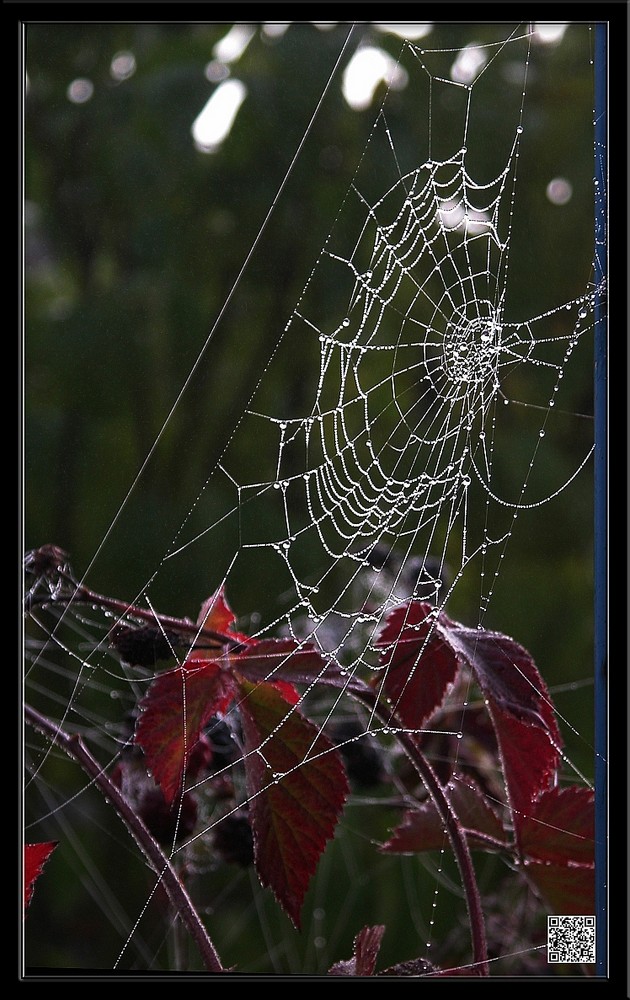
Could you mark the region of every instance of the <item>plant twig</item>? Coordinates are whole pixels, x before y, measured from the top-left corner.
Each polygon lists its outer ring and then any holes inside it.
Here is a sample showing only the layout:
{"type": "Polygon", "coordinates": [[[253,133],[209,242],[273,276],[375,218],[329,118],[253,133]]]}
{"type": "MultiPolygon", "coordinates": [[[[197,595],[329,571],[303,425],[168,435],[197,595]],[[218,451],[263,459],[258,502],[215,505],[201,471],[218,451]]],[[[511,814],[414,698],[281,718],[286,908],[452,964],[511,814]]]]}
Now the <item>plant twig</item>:
{"type": "Polygon", "coordinates": [[[197,945],[206,969],[212,973],[221,973],[229,971],[224,968],[213,944],[188,894],[174,869],[158,844],[121,793],[86,747],[78,735],[69,735],[29,705],[24,708],[26,721],[41,732],[78,762],[114,807],[145,855],[151,866],[162,882],[171,902],[184,925],[197,945]]]}
{"type": "Polygon", "coordinates": [[[179,618],[158,613],[151,609],[142,608],[125,601],[95,592],[76,579],[68,562],[68,555],[57,546],[48,544],[30,552],[25,556],[24,567],[27,576],[35,578],[36,583],[26,596],[25,605],[29,613],[33,608],[52,606],[67,610],[78,603],[98,607],[104,611],[112,611],[121,618],[129,617],[157,626],[166,633],[188,637],[198,647],[203,639],[219,647],[227,647],[232,652],[240,652],[242,645],[236,638],[198,624],[187,618],[179,618]],[[42,582],[45,587],[44,593],[39,592],[39,586],[42,582]]]}
{"type": "MultiPolygon", "coordinates": [[[[487,948],[484,919],[476,877],[466,834],[438,778],[430,764],[410,735],[398,730],[395,735],[401,747],[422,780],[445,826],[460,872],[470,920],[473,958],[477,974],[481,976],[489,976],[487,948]]],[[[352,690],[352,696],[361,701],[383,721],[391,726],[391,711],[385,706],[379,703],[375,693],[365,689],[352,690]]]]}

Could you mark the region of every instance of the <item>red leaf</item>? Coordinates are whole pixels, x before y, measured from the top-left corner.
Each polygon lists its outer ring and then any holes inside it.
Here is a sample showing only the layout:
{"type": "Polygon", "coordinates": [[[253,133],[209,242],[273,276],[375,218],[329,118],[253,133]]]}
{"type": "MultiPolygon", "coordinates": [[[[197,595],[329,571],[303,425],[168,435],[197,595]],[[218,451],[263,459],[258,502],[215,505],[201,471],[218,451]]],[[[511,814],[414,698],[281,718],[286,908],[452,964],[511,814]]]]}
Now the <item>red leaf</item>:
{"type": "Polygon", "coordinates": [[[44,865],[56,847],[58,842],[44,842],[33,844],[24,844],[24,912],[30,903],[32,896],[36,879],[41,875],[44,865]]]}
{"type": "Polygon", "coordinates": [[[443,701],[459,665],[466,664],[473,672],[486,700],[499,745],[505,782],[517,835],[522,818],[529,813],[531,804],[542,792],[552,787],[560,760],[561,739],[549,693],[530,654],[512,639],[502,634],[479,629],[469,629],[441,614],[436,619],[429,604],[412,600],[391,613],[378,641],[380,646],[388,647],[382,658],[386,671],[384,686],[386,692],[395,703],[397,713],[405,725],[419,727],[443,701]]]}
{"type": "Polygon", "coordinates": [[[352,959],[335,963],[330,969],[328,974],[338,976],[357,976],[368,977],[373,975],[381,943],[385,930],[385,925],[377,925],[372,927],[364,927],[354,939],[354,954],[352,959]]]}
{"type": "Polygon", "coordinates": [[[239,704],[245,747],[244,755],[250,819],[254,838],[255,865],[262,884],[271,888],[280,903],[298,928],[300,911],[307,888],[326,843],[332,836],[348,792],[347,780],[340,755],[322,732],[302,716],[275,685],[267,683],[252,684],[242,677],[240,684],[242,699],[239,704]]]}
{"type": "Polygon", "coordinates": [[[545,899],[552,913],[570,915],[593,914],[595,910],[595,880],[594,865],[564,865],[534,861],[527,861],[522,868],[523,872],[545,899]]]}
{"type": "Polygon", "coordinates": [[[570,786],[563,788],[556,787],[542,794],[519,825],[519,844],[522,852],[530,858],[545,862],[552,862],[560,864],[594,864],[594,793],[586,787],[570,786]]]}
{"type": "Polygon", "coordinates": [[[203,602],[197,620],[197,625],[221,634],[225,634],[231,631],[236,618],[225,598],[224,588],[222,587],[203,602]]]}
{"type": "Polygon", "coordinates": [[[519,845],[522,852],[528,855],[523,866],[524,873],[545,899],[554,913],[575,914],[593,913],[595,904],[594,853],[594,794],[590,789],[576,786],[554,788],[541,794],[519,826],[519,845]]]}
{"type": "Polygon", "coordinates": [[[544,727],[515,719],[512,715],[499,709],[490,702],[489,707],[498,741],[509,803],[512,811],[515,833],[519,841],[522,822],[530,812],[532,802],[541,791],[547,789],[555,779],[560,755],[558,749],[560,741],[552,737],[544,727]]]}
{"type": "Polygon", "coordinates": [[[351,678],[338,667],[332,660],[327,660],[311,643],[299,643],[291,639],[270,639],[250,640],[246,648],[233,658],[234,665],[240,674],[252,681],[272,681],[282,679],[293,683],[309,685],[316,682],[352,690],[369,690],[363,682],[356,678],[351,678]]]}
{"type": "Polygon", "coordinates": [[[512,639],[500,633],[477,629],[469,629],[441,615],[439,621],[440,633],[461,662],[466,663],[474,673],[486,699],[499,744],[506,787],[517,835],[523,816],[529,813],[531,804],[542,792],[552,787],[558,768],[562,742],[548,690],[530,654],[512,639]]]}
{"type": "MultiPolygon", "coordinates": [[[[466,831],[470,848],[494,849],[492,845],[484,838],[488,837],[500,844],[505,841],[505,833],[502,823],[479,788],[468,778],[454,774],[446,789],[454,810],[462,826],[466,831]]],[[[444,825],[432,800],[425,800],[418,808],[406,811],[403,820],[386,843],[381,846],[381,851],[388,853],[412,853],[442,849],[448,840],[444,825]]]]}
{"type": "Polygon", "coordinates": [[[527,723],[545,728],[559,739],[553,708],[547,689],[533,660],[528,652],[511,638],[503,634],[486,630],[467,628],[441,615],[440,622],[455,653],[470,666],[485,694],[502,710],[527,723]]]}
{"type": "Polygon", "coordinates": [[[221,587],[203,603],[197,621],[200,630],[227,637],[222,651],[195,649],[182,666],[157,677],[140,706],[142,711],[136,730],[136,741],[144,750],[148,767],[170,805],[183,783],[183,778],[190,764],[190,757],[203,727],[212,715],[224,712],[234,696],[237,685],[232,671],[236,668],[241,676],[256,681],[269,680],[282,689],[283,698],[293,703],[298,697],[292,685],[299,682],[310,684],[318,680],[340,687],[366,687],[362,682],[348,679],[332,661],[327,662],[312,644],[303,644],[290,639],[273,639],[257,640],[234,631],[235,616],[221,587]],[[230,639],[236,640],[237,646],[227,645],[230,639]]]}
{"type": "Polygon", "coordinates": [[[211,633],[215,639],[223,635],[226,640],[243,644],[256,642],[248,636],[234,630],[234,624],[236,617],[225,597],[224,587],[221,587],[212,595],[203,602],[196,623],[200,630],[199,637],[200,641],[193,654],[196,659],[214,659],[217,655],[217,649],[204,649],[202,644],[204,633],[211,633]]]}
{"type": "Polygon", "coordinates": [[[411,728],[418,728],[440,707],[456,675],[458,667],[457,658],[444,640],[430,605],[423,602],[414,601],[397,608],[389,615],[385,626],[378,637],[377,645],[382,648],[381,663],[384,668],[383,688],[393,703],[396,713],[403,723],[411,728]]]}
{"type": "Polygon", "coordinates": [[[209,660],[204,658],[191,657],[183,667],[162,673],[153,681],[146,696],[140,704],[142,711],[136,729],[135,741],[144,751],[148,768],[161,788],[166,801],[170,805],[181,787],[189,760],[203,727],[213,715],[225,712],[235,694],[236,686],[231,674],[225,668],[222,659],[209,660]]]}

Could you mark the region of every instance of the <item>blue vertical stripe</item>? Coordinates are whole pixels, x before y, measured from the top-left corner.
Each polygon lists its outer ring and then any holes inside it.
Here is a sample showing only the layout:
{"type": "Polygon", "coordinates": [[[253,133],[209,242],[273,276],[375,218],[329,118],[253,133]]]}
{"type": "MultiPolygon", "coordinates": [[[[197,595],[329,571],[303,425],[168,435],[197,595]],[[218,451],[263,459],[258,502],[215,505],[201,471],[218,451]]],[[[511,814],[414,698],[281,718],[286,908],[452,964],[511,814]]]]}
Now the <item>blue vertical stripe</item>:
{"type": "Polygon", "coordinates": [[[607,45],[608,22],[595,24],[595,177],[596,187],[595,210],[595,346],[594,350],[595,482],[594,510],[595,630],[594,645],[595,697],[595,845],[597,976],[606,976],[608,968],[607,954],[608,944],[608,799],[607,763],[608,759],[607,644],[608,619],[607,608],[607,527],[607,331],[604,282],[607,266],[607,45]]]}

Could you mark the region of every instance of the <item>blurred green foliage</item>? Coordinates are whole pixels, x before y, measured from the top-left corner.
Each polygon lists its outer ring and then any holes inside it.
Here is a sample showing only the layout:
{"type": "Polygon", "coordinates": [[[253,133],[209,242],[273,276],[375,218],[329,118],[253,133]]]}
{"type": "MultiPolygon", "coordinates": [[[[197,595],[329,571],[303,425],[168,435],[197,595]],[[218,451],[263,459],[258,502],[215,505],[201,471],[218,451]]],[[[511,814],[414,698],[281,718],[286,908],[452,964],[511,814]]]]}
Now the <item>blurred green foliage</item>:
{"type": "MultiPolygon", "coordinates": [[[[214,482],[205,491],[202,509],[194,506],[271,357],[336,218],[366,148],[382,89],[366,111],[352,111],[344,101],[337,71],[292,170],[287,174],[349,31],[343,23],[325,31],[301,21],[273,41],[258,30],[231,72],[246,84],[248,94],[227,140],[214,155],[195,149],[190,127],[215,86],[203,73],[230,24],[145,23],[30,24],[26,31],[25,177],[24,536],[27,549],[54,542],[68,552],[79,575],[89,566],[93,589],[131,599],[155,573],[187,514],[200,531],[226,500],[214,482]],[[136,71],[125,80],[111,77],[112,58],[119,52],[134,53],[136,71]],[[86,78],[94,85],[90,100],[73,104],[66,95],[71,81],[86,78]]],[[[509,271],[509,305],[513,316],[532,317],[585,292],[592,258],[592,79],[587,26],[574,26],[559,45],[533,48],[527,85],[528,129],[518,170],[509,271]],[[566,205],[551,207],[544,190],[555,175],[569,178],[574,196],[566,205]]],[[[333,929],[310,928],[301,939],[268,900],[254,904],[249,876],[218,873],[207,905],[227,929],[225,960],[253,970],[323,971],[327,962],[350,956],[353,936],[365,922],[387,922],[388,962],[414,956],[427,930],[406,912],[422,870],[416,859],[375,859],[371,839],[384,836],[390,816],[379,810],[359,837],[351,814],[324,862],[324,881],[312,890],[321,925],[337,905],[333,929]],[[345,903],[331,889],[344,881],[354,886],[345,903]]],[[[485,624],[512,635],[532,652],[550,688],[589,680],[592,668],[592,482],[589,468],[557,500],[521,516],[485,624]]],[[[60,861],[53,903],[29,916],[29,960],[35,967],[111,969],[126,924],[152,887],[142,867],[124,862],[132,852],[96,795],[83,793],[70,827],[77,841],[71,861],[60,861]],[[130,900],[126,918],[102,887],[123,873],[130,900]],[[84,842],[77,828],[83,811],[95,825],[84,842]],[[94,868],[76,861],[95,853],[94,868]],[[95,916],[94,896],[106,912],[95,916]]],[[[557,418],[531,487],[541,497],[565,480],[588,449],[593,422],[573,416],[592,412],[590,358],[581,344],[581,366],[572,369],[562,400],[570,419],[557,418]]],[[[436,88],[431,113],[411,88],[389,95],[388,120],[395,129],[401,170],[418,167],[426,155],[430,121],[435,155],[451,155],[439,122],[462,115],[462,95],[436,88]]],[[[227,527],[203,558],[164,568],[152,580],[153,605],[166,613],[195,616],[200,603],[218,584],[234,544],[227,527]]],[[[481,179],[496,176],[498,152],[514,123],[515,91],[488,72],[476,85],[469,168],[481,179]]],[[[569,758],[591,774],[591,688],[586,684],[557,695],[558,710],[572,722],[566,734],[569,758]]],[[[299,348],[268,372],[264,390],[279,412],[292,412],[306,390],[312,358],[299,348]]],[[[444,73],[461,45],[505,37],[505,26],[435,24],[426,46],[437,50],[434,73],[444,73]]],[[[512,494],[530,457],[521,412],[509,412],[505,426],[511,461],[496,466],[497,486],[512,494]]],[[[253,567],[231,600],[238,613],[267,609],[279,596],[253,567]]],[[[342,66],[361,42],[371,42],[399,57],[400,38],[356,25],[342,66]]],[[[454,599],[453,615],[472,622],[480,596],[465,586],[454,599]]],[[[255,439],[239,443],[243,471],[254,464],[265,442],[255,439]]],[[[70,799],[69,765],[59,761],[56,780],[70,799]]],[[[138,962],[167,962],[150,944],[138,962]]],[[[442,907],[434,937],[449,931],[442,907]]],[[[325,307],[335,311],[337,290],[331,287],[325,307]]],[[[410,64],[413,80],[422,83],[422,72],[410,64]]],[[[378,190],[379,176],[365,177],[378,190]]]]}

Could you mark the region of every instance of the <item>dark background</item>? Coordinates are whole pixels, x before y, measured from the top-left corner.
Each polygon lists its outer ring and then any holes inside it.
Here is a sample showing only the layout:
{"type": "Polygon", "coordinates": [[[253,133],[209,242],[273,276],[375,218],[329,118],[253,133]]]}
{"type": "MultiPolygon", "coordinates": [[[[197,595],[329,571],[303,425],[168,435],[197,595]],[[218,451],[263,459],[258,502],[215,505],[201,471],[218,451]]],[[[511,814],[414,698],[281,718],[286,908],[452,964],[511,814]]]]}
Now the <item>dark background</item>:
{"type": "MultiPolygon", "coordinates": [[[[226,143],[213,155],[196,150],[189,129],[215,86],[203,73],[230,24],[38,24],[26,26],[25,64],[28,80],[24,117],[25,249],[24,424],[24,548],[59,544],[95,590],[130,599],[151,579],[153,605],[166,613],[192,616],[219,580],[229,545],[159,572],[162,558],[218,460],[303,290],[364,152],[383,89],[366,111],[352,111],[342,99],[339,69],[245,271],[233,286],[274,201],[347,36],[348,24],[321,30],[309,23],[295,23],[273,42],[258,30],[230,73],[245,83],[249,92],[226,143]],[[110,69],[114,55],[132,51],[137,67],[129,79],[115,81],[110,69]],[[67,100],[67,87],[78,77],[93,81],[93,96],[83,105],[67,100]],[[186,381],[185,390],[162,434],[161,429],[186,381]]],[[[593,254],[592,38],[586,25],[575,25],[558,46],[533,46],[529,72],[523,142],[514,209],[509,289],[512,316],[531,317],[585,293],[593,254]],[[574,196],[565,206],[550,205],[544,189],[556,175],[570,179],[574,196]]],[[[251,904],[255,879],[229,868],[215,871],[207,902],[222,957],[245,971],[315,972],[350,954],[353,936],[364,923],[385,922],[384,964],[417,954],[420,916],[407,916],[435,878],[413,859],[380,859],[368,838],[383,836],[391,816],[349,808],[344,824],[346,836],[325,858],[322,877],[309,897],[306,931],[297,936],[269,898],[251,904]],[[344,904],[334,886],[354,884],[344,904]]],[[[593,506],[591,465],[553,501],[521,517],[485,624],[511,635],[532,652],[560,711],[569,760],[592,779],[593,506]]],[[[62,839],[28,917],[28,961],[33,967],[110,969],[152,882],[125,837],[91,791],[70,799],[85,783],[68,762],[57,759],[29,804],[30,840],[62,839]]],[[[572,416],[553,425],[536,466],[536,495],[554,492],[586,454],[592,437],[592,342],[586,336],[566,373],[561,406],[572,416]]],[[[514,91],[489,72],[476,83],[469,169],[479,178],[495,176],[516,118],[514,91]]],[[[417,87],[390,94],[388,109],[403,170],[419,165],[427,154],[426,87],[416,69],[417,87]]],[[[426,46],[450,51],[435,57],[435,75],[447,69],[461,45],[507,37],[506,25],[435,24],[426,46]]],[[[267,390],[282,413],[297,408],[307,375],[304,358],[289,356],[268,371],[267,390]]],[[[509,458],[496,472],[506,485],[522,482],[525,419],[518,412],[505,429],[509,458]]],[[[235,582],[231,604],[245,615],[270,613],[276,596],[250,576],[235,582]]],[[[446,148],[462,108],[449,105],[449,89],[436,88],[431,121],[446,148]]],[[[356,27],[341,64],[345,66],[360,41],[371,42],[399,57],[401,39],[363,24],[356,27]]],[[[479,596],[464,585],[454,598],[452,616],[472,624],[479,596]]],[[[161,967],[166,958],[151,929],[137,968],[161,967]]],[[[239,443],[243,480],[259,457],[259,441],[239,443]]],[[[501,867],[484,857],[481,878],[496,892],[501,867]]],[[[74,694],[69,677],[58,683],[59,713],[74,694]]],[[[435,939],[453,930],[444,906],[435,939]]]]}

